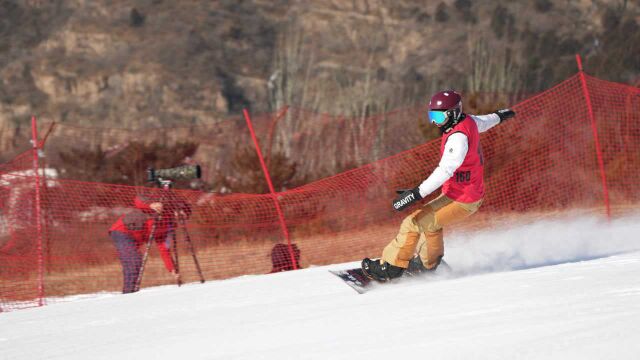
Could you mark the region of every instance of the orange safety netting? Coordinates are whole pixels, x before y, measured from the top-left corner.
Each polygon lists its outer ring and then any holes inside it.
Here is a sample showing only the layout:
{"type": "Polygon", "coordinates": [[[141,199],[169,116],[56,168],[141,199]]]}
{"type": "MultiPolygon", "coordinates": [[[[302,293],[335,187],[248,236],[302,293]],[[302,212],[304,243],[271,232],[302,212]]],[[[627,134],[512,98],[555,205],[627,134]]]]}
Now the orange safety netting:
{"type": "MultiPolygon", "coordinates": [[[[357,260],[366,256],[375,257],[395,234],[401,219],[408,214],[395,212],[391,205],[395,189],[417,186],[435,167],[439,159],[439,139],[421,145],[416,121],[425,114],[422,107],[360,119],[348,119],[310,113],[299,109],[286,109],[252,119],[267,163],[271,151],[278,151],[295,160],[303,174],[323,165],[329,173],[351,162],[360,166],[277,194],[217,194],[199,191],[160,189],[87,182],[58,178],[39,172],[40,188],[37,192],[32,150],[28,150],[0,168],[0,310],[6,311],[46,303],[54,302],[67,295],[123,290],[123,269],[108,229],[124,214],[133,214],[135,196],[151,197],[164,204],[163,233],[156,240],[172,248],[176,237],[179,271],[184,282],[200,281],[193,254],[197,259],[206,280],[357,260]],[[172,216],[186,206],[188,219],[184,223],[172,216]],[[284,236],[281,221],[285,222],[292,248],[284,236]],[[36,193],[40,198],[40,212],[37,208],[36,193]],[[280,219],[275,201],[283,211],[280,219]]],[[[640,203],[640,183],[637,177],[640,160],[640,89],[577,74],[551,89],[514,105],[518,116],[480,136],[485,158],[486,199],[480,211],[464,226],[468,229],[497,225],[496,220],[517,214],[558,212],[573,209],[618,213],[640,203]]],[[[114,146],[127,141],[164,134],[168,142],[188,137],[204,146],[207,157],[201,159],[208,178],[229,159],[224,153],[239,143],[253,144],[243,118],[214,124],[134,131],[74,128],[66,125],[55,128],[47,142],[47,150],[72,146],[114,146]],[[78,138],[78,130],[86,135],[78,138]]],[[[159,256],[158,246],[153,245],[143,274],[142,287],[175,283],[159,256]]]]}

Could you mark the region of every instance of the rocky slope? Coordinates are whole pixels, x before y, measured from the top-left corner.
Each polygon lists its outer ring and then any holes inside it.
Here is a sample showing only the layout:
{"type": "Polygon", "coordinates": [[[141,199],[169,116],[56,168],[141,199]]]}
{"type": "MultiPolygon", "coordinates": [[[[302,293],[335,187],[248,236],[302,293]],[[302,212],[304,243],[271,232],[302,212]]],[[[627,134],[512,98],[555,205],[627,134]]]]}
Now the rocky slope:
{"type": "Polygon", "coordinates": [[[0,153],[3,161],[26,146],[30,114],[35,114],[46,123],[52,121],[98,127],[136,128],[212,122],[240,114],[245,106],[256,112],[268,112],[289,104],[320,111],[359,117],[418,102],[438,87],[451,86],[468,91],[533,92],[546,88],[576,71],[573,55],[578,51],[587,58],[586,67],[591,73],[617,81],[635,82],[640,72],[637,56],[640,51],[640,7],[637,2],[614,0],[539,0],[523,2],[453,0],[441,1],[377,0],[222,0],[218,1],[118,0],[79,0],[57,1],[29,0],[0,0],[0,153]]]}

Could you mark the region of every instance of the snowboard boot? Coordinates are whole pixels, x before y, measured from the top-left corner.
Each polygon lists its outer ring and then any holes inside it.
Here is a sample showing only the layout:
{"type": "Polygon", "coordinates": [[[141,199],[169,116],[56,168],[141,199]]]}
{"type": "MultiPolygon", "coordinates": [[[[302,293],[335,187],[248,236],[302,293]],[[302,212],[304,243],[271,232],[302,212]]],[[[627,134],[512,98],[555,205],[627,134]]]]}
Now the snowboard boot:
{"type": "Polygon", "coordinates": [[[381,282],[385,282],[398,277],[402,276],[404,269],[390,264],[386,262],[382,263],[377,259],[372,260],[368,258],[364,258],[361,263],[361,267],[363,272],[368,278],[381,282]]]}
{"type": "Polygon", "coordinates": [[[424,265],[420,257],[416,256],[409,261],[408,269],[407,267],[406,271],[406,275],[413,276],[419,276],[431,273],[433,273],[438,269],[444,269],[444,272],[450,272],[451,270],[448,264],[444,261],[442,256],[438,258],[437,262],[433,268],[427,269],[424,265]]]}
{"type": "Polygon", "coordinates": [[[429,269],[425,268],[421,259],[419,256],[414,256],[409,262],[409,263],[408,267],[406,271],[408,276],[419,276],[426,272],[435,270],[435,268],[433,269],[429,269]]]}

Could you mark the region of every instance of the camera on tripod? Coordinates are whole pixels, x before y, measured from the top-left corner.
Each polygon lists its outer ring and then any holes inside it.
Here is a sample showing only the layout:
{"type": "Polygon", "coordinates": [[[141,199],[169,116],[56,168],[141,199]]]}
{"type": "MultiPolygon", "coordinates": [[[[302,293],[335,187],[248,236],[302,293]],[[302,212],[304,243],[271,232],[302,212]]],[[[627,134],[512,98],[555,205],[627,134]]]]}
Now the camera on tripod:
{"type": "Polygon", "coordinates": [[[158,185],[162,187],[160,194],[155,193],[156,198],[150,201],[149,207],[159,213],[155,215],[144,255],[142,259],[142,264],[136,280],[135,291],[140,288],[140,283],[151,244],[154,240],[156,226],[165,226],[164,236],[168,238],[160,241],[169,241],[168,237],[171,237],[172,243],[169,251],[172,251],[171,260],[174,265],[174,272],[178,286],[182,285],[182,280],[180,276],[178,250],[176,232],[176,228],[182,228],[186,242],[188,246],[201,282],[204,284],[205,280],[196,255],[194,247],[187,229],[186,220],[191,214],[192,211],[188,201],[182,196],[171,189],[173,181],[180,181],[198,179],[201,177],[201,169],[199,165],[185,165],[177,167],[164,169],[147,168],[147,181],[158,185]],[[155,203],[156,207],[152,207],[155,203]]]}
{"type": "Polygon", "coordinates": [[[178,167],[163,169],[157,169],[151,168],[147,169],[147,181],[155,183],[164,187],[170,187],[173,181],[188,180],[198,179],[201,178],[201,169],[200,165],[184,165],[178,167]]]}

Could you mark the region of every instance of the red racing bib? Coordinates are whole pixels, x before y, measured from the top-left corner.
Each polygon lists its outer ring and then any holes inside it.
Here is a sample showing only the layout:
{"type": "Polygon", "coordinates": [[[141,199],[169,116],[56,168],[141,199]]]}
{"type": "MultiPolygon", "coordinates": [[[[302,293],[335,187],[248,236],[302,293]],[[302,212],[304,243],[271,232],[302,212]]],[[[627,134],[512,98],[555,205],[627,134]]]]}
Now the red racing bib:
{"type": "Polygon", "coordinates": [[[451,130],[442,137],[441,148],[441,157],[447,149],[445,147],[448,137],[455,133],[463,133],[468,138],[468,150],[464,160],[460,167],[455,171],[454,175],[445,182],[442,187],[442,193],[453,200],[464,203],[472,203],[480,200],[484,197],[483,162],[482,150],[479,139],[479,132],[476,123],[468,114],[464,119],[454,126],[451,130]]]}

